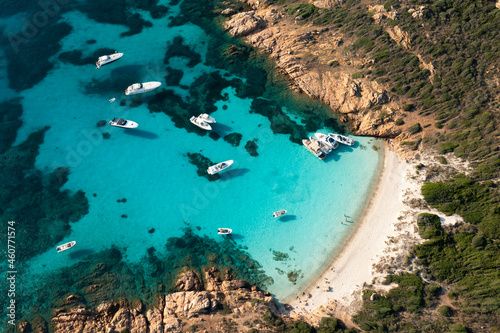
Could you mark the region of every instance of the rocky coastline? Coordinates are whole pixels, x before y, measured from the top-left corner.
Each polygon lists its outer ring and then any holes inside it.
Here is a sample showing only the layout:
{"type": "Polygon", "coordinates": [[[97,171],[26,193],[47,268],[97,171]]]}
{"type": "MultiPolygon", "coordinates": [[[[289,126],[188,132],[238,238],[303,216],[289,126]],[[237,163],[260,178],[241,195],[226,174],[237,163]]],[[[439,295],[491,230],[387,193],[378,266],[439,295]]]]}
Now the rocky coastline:
{"type": "MultiPolygon", "coordinates": [[[[301,24],[300,16],[294,18],[286,13],[286,6],[267,1],[240,0],[253,10],[237,13],[234,9],[228,8],[221,13],[228,17],[224,24],[224,29],[234,36],[243,38],[246,43],[269,55],[274,61],[277,67],[289,80],[290,87],[295,91],[321,101],[330,107],[339,117],[340,121],[348,124],[352,133],[358,135],[385,138],[396,138],[396,148],[400,148],[397,143],[412,136],[405,129],[423,120],[403,110],[404,101],[393,98],[387,87],[365,77],[359,77],[359,68],[363,67],[369,70],[375,60],[352,54],[348,48],[354,42],[338,31],[325,27],[319,27],[312,24],[301,24]],[[394,122],[402,117],[406,120],[403,126],[394,122]]],[[[401,31],[397,26],[387,31],[395,41],[404,42],[405,38],[401,35],[401,31]]],[[[337,1],[309,1],[318,7],[327,9],[337,4],[337,1]]],[[[378,9],[376,15],[382,15],[378,9]]]]}
{"type": "Polygon", "coordinates": [[[204,269],[202,280],[194,271],[187,270],[179,275],[176,284],[177,292],[165,295],[156,295],[156,305],[147,305],[138,299],[131,300],[121,299],[113,301],[105,301],[94,308],[86,306],[79,295],[71,295],[66,298],[67,306],[54,309],[51,321],[48,325],[39,315],[29,322],[21,321],[18,325],[18,332],[22,333],[35,332],[55,332],[59,333],[94,332],[124,332],[137,333],[184,332],[189,329],[198,332],[207,332],[237,330],[249,330],[248,323],[252,322],[255,328],[265,327],[265,322],[255,322],[267,312],[273,317],[280,314],[271,295],[241,280],[231,280],[231,273],[228,269],[222,274],[214,267],[204,269]],[[231,318],[224,316],[232,314],[231,318]]]}

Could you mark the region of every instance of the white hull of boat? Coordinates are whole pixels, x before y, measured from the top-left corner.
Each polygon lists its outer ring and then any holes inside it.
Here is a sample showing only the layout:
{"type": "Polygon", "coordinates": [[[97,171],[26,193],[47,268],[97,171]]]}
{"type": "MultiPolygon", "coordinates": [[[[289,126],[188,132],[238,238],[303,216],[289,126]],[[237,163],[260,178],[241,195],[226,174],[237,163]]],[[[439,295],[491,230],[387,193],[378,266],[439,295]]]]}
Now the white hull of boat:
{"type": "Polygon", "coordinates": [[[215,118],[214,118],[207,114],[202,114],[198,116],[198,119],[200,119],[206,122],[207,123],[216,123],[216,122],[215,118]]]}
{"type": "Polygon", "coordinates": [[[355,142],[354,140],[350,138],[339,134],[329,133],[328,136],[340,143],[350,146],[353,146],[355,142]]]}
{"type": "Polygon", "coordinates": [[[157,82],[153,81],[152,82],[138,83],[136,83],[130,86],[125,90],[125,94],[127,95],[131,95],[135,94],[144,93],[151,91],[161,86],[161,82],[157,82]]]}
{"type": "Polygon", "coordinates": [[[285,210],[279,210],[281,211],[277,211],[273,213],[273,218],[274,216],[276,218],[284,215],[288,212],[285,210]]]}
{"type": "Polygon", "coordinates": [[[307,139],[303,139],[302,142],[306,149],[312,153],[317,157],[320,159],[324,159],[326,156],[326,154],[322,151],[319,149],[317,149],[317,150],[312,147],[312,143],[311,141],[307,139]]]}
{"type": "Polygon", "coordinates": [[[230,167],[234,162],[233,160],[227,160],[229,161],[222,162],[215,165],[211,166],[207,169],[207,173],[211,175],[217,174],[218,173],[230,167]]]}
{"type": "Polygon", "coordinates": [[[191,123],[192,123],[200,128],[201,128],[208,131],[208,130],[212,130],[212,128],[208,123],[203,120],[193,116],[190,119],[191,123]]]}
{"type": "Polygon", "coordinates": [[[115,118],[108,123],[112,126],[124,128],[136,128],[139,126],[138,123],[128,120],[120,118],[115,118]]]}
{"type": "Polygon", "coordinates": [[[119,53],[115,52],[114,54],[102,56],[98,58],[98,60],[96,63],[96,69],[98,69],[103,66],[109,64],[118,60],[123,56],[123,53],[119,53]]]}
{"type": "Polygon", "coordinates": [[[57,248],[56,248],[58,253],[65,251],[70,249],[76,245],[76,241],[73,241],[57,246],[57,248]]]}
{"type": "Polygon", "coordinates": [[[337,141],[327,135],[326,135],[322,133],[315,133],[314,135],[316,139],[318,139],[321,143],[325,145],[329,148],[331,149],[335,149],[338,148],[339,144],[337,141]]]}
{"type": "MultiPolygon", "coordinates": [[[[323,141],[311,136],[309,139],[312,142],[316,142],[316,143],[321,151],[327,155],[327,154],[331,153],[331,152],[334,148],[331,147],[324,142],[323,141]]],[[[337,145],[338,147],[338,142],[337,145]]]]}
{"type": "Polygon", "coordinates": [[[226,228],[218,228],[218,234],[221,235],[228,235],[232,233],[232,229],[226,228]]]}

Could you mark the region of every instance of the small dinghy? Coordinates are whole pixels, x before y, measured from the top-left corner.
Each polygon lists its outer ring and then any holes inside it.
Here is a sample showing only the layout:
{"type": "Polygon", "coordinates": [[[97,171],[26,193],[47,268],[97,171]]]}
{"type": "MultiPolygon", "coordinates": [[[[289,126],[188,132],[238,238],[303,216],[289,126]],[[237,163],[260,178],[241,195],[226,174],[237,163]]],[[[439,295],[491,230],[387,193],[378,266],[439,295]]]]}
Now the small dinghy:
{"type": "Polygon", "coordinates": [[[197,126],[205,130],[212,130],[212,127],[205,121],[197,117],[194,117],[194,116],[190,118],[191,123],[192,123],[197,126]]]}
{"type": "Polygon", "coordinates": [[[102,66],[109,64],[118,60],[123,56],[123,53],[119,53],[115,51],[115,53],[110,55],[106,55],[99,57],[97,62],[96,63],[96,69],[98,69],[102,66]]]}
{"type": "Polygon", "coordinates": [[[59,253],[68,250],[76,245],[76,241],[73,241],[57,246],[57,252],[59,253]]]}
{"type": "Polygon", "coordinates": [[[211,166],[207,169],[208,174],[213,175],[218,173],[226,169],[231,166],[234,162],[233,160],[227,160],[229,161],[222,162],[215,165],[211,166]]]}
{"type": "Polygon", "coordinates": [[[232,233],[232,229],[226,228],[218,228],[218,234],[221,235],[228,235],[232,233]]]}
{"type": "Polygon", "coordinates": [[[205,113],[204,114],[200,114],[198,117],[198,119],[200,119],[206,122],[207,123],[216,123],[216,120],[212,117],[209,115],[205,113]]]}
{"type": "Polygon", "coordinates": [[[111,103],[115,101],[116,99],[117,98],[112,98],[110,99],[109,100],[110,104],[111,103]]]}
{"type": "Polygon", "coordinates": [[[281,211],[277,211],[273,213],[273,217],[276,218],[280,217],[281,216],[286,214],[288,212],[285,210],[279,210],[281,211]]]}
{"type": "Polygon", "coordinates": [[[127,128],[137,128],[139,125],[135,122],[121,118],[114,118],[113,120],[109,121],[109,124],[116,127],[127,128]]]}
{"type": "Polygon", "coordinates": [[[153,81],[152,82],[138,83],[133,84],[126,89],[125,92],[126,95],[130,95],[148,92],[157,88],[161,86],[161,82],[157,82],[153,81]]]}

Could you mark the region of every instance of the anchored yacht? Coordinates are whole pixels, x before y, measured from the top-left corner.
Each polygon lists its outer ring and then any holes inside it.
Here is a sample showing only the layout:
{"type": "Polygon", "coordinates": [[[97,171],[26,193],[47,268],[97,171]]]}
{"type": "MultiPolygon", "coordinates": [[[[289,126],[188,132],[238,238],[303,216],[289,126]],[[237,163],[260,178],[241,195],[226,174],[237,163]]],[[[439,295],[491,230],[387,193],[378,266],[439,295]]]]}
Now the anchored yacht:
{"type": "Polygon", "coordinates": [[[231,166],[234,162],[233,160],[227,160],[229,161],[222,162],[215,165],[211,166],[207,169],[208,174],[213,175],[218,173],[226,169],[231,166]]]}
{"type": "Polygon", "coordinates": [[[201,119],[198,117],[192,116],[190,119],[191,123],[192,123],[197,126],[205,130],[212,130],[212,127],[206,121],[201,119]]]}
{"type": "Polygon", "coordinates": [[[232,229],[226,228],[218,228],[218,234],[221,235],[227,235],[232,233],[232,229]]]}
{"type": "Polygon", "coordinates": [[[353,146],[355,142],[354,140],[350,138],[339,134],[330,133],[329,132],[328,137],[333,139],[336,141],[349,146],[353,146]]]}
{"type": "Polygon", "coordinates": [[[319,141],[318,140],[311,137],[308,138],[310,139],[303,139],[302,142],[306,149],[308,150],[320,159],[325,159],[326,155],[319,145],[319,141]]]}
{"type": "Polygon", "coordinates": [[[138,83],[133,84],[126,89],[125,92],[126,95],[130,95],[148,92],[157,88],[161,85],[161,82],[157,82],[153,81],[152,82],[138,83]]]}
{"type": "Polygon", "coordinates": [[[277,211],[273,213],[273,217],[275,217],[276,218],[286,214],[288,212],[285,210],[280,210],[278,211],[277,211]]]}
{"type": "Polygon", "coordinates": [[[96,69],[98,69],[102,66],[109,64],[118,60],[123,56],[123,53],[119,53],[115,51],[115,53],[110,55],[106,55],[99,57],[97,62],[96,63],[96,69]]]}
{"type": "Polygon", "coordinates": [[[208,123],[216,123],[215,119],[209,115],[205,113],[204,114],[200,114],[198,117],[198,119],[200,119],[208,123]]]}
{"type": "Polygon", "coordinates": [[[116,127],[129,128],[135,128],[139,126],[137,123],[132,121],[121,118],[112,118],[114,119],[110,121],[109,124],[116,127]]]}
{"type": "Polygon", "coordinates": [[[314,136],[322,143],[332,149],[334,149],[338,148],[339,144],[337,141],[328,135],[326,135],[322,133],[315,133],[314,136]]]}
{"type": "Polygon", "coordinates": [[[68,250],[71,248],[76,245],[76,241],[73,241],[57,246],[57,248],[56,248],[58,253],[68,250]]]}

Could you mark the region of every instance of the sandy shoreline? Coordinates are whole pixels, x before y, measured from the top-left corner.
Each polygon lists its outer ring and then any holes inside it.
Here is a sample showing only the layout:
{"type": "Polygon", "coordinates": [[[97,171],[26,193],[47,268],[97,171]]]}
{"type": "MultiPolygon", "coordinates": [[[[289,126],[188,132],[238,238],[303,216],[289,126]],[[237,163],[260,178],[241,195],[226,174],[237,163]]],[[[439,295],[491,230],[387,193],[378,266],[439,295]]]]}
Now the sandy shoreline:
{"type": "Polygon", "coordinates": [[[408,166],[397,153],[391,151],[384,145],[385,152],[381,175],[372,197],[364,214],[357,223],[357,227],[350,239],[325,272],[301,295],[297,295],[295,299],[289,300],[288,304],[294,307],[289,316],[318,316],[318,318],[327,314],[334,315],[341,320],[349,322],[351,315],[355,313],[361,304],[361,290],[364,284],[370,284],[374,276],[372,266],[377,263],[387,247],[386,243],[389,237],[396,235],[394,224],[402,212],[407,207],[403,202],[404,191],[409,187],[406,177],[408,166]]]}

